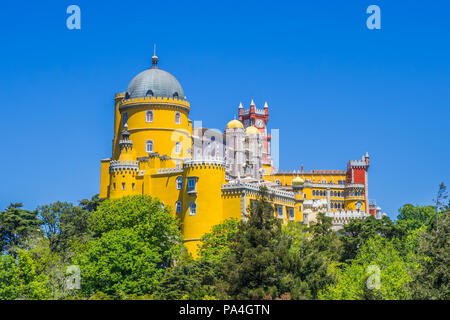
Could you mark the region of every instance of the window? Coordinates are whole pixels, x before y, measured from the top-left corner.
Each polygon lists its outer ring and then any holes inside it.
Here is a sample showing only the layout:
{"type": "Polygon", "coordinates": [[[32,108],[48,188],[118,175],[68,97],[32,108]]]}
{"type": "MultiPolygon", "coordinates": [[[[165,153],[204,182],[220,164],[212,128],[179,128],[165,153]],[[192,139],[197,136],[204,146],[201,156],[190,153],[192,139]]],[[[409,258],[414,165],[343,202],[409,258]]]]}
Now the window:
{"type": "Polygon", "coordinates": [[[146,113],[146,122],[150,123],[153,122],[153,112],[152,110],[148,110],[146,113]]]}
{"type": "Polygon", "coordinates": [[[125,183],[122,183],[122,190],[125,190],[125,183]]]}
{"type": "Polygon", "coordinates": [[[191,202],[189,206],[189,215],[196,215],[196,207],[197,207],[195,202],[191,202]]]}
{"type": "Polygon", "coordinates": [[[154,95],[152,90],[148,90],[146,93],[146,97],[153,97],[153,95],[154,95]]]}
{"type": "Polygon", "coordinates": [[[134,192],[135,188],[135,183],[132,183],[132,189],[134,192]]]}
{"type": "Polygon", "coordinates": [[[181,144],[180,142],[176,142],[175,145],[175,154],[179,155],[181,152],[181,144]]]}
{"type": "Polygon", "coordinates": [[[178,96],[178,92],[174,92],[173,94],[173,98],[178,98],[179,94],[178,96]]]}
{"type": "Polygon", "coordinates": [[[116,183],[113,183],[113,190],[116,190],[116,183]]]}
{"type": "Polygon", "coordinates": [[[177,177],[176,182],[176,186],[177,190],[182,190],[183,188],[183,178],[181,177],[177,177]]]}
{"type": "Polygon", "coordinates": [[[147,140],[146,143],[146,152],[148,153],[153,152],[153,140],[147,140]]]}
{"type": "Polygon", "coordinates": [[[279,205],[278,208],[278,216],[279,218],[283,218],[283,207],[279,205]]]}
{"type": "Polygon", "coordinates": [[[290,220],[294,220],[295,216],[294,215],[294,208],[290,207],[292,208],[289,208],[289,212],[290,220]]]}
{"type": "Polygon", "coordinates": [[[125,99],[129,99],[130,97],[130,95],[127,91],[125,94],[125,99]]]}
{"type": "Polygon", "coordinates": [[[161,209],[164,209],[164,204],[162,203],[160,203],[161,209]]]}
{"type": "Polygon", "coordinates": [[[180,112],[175,112],[175,122],[176,124],[180,124],[181,122],[181,116],[180,112]]]}
{"type": "Polygon", "coordinates": [[[128,118],[127,112],[124,112],[123,115],[123,125],[127,124],[128,118]]]}
{"type": "Polygon", "coordinates": [[[182,203],[179,201],[178,200],[175,204],[176,209],[176,213],[181,213],[182,209],[182,203]]]}
{"type": "Polygon", "coordinates": [[[192,177],[190,177],[189,179],[188,177],[188,181],[187,190],[189,192],[195,192],[196,190],[196,178],[192,177]]]}
{"type": "Polygon", "coordinates": [[[277,179],[275,182],[279,185],[281,185],[281,181],[277,179]]]}
{"type": "Polygon", "coordinates": [[[325,179],[323,179],[322,182],[324,184],[326,184],[327,183],[325,179]]]}

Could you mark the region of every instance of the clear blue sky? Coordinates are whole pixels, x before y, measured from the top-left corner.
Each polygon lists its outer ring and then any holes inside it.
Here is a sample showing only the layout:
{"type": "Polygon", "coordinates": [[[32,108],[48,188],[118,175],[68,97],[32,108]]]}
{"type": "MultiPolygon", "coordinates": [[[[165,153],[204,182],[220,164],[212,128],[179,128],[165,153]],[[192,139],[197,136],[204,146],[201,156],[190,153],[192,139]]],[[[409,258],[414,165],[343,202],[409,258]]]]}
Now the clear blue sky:
{"type": "Polygon", "coordinates": [[[23,202],[28,209],[59,200],[75,202],[99,192],[100,159],[110,157],[113,122],[113,97],[116,92],[124,91],[134,75],[150,66],[155,42],[161,67],[178,77],[191,104],[191,120],[202,120],[205,126],[222,129],[236,113],[240,100],[247,107],[252,97],[260,108],[267,99],[270,110],[269,128],[280,128],[280,169],[299,169],[302,163],[306,169],[345,169],[348,159],[359,159],[367,150],[370,154],[369,195],[392,217],[396,217],[398,208],[406,203],[429,204],[442,180],[450,185],[450,110],[450,5],[448,1],[262,1],[75,1],[4,2],[0,11],[1,49],[0,53],[1,133],[1,157],[0,210],[12,202],[23,202]],[[66,7],[75,3],[81,7],[81,30],[67,30],[66,25],[66,7]],[[381,7],[381,30],[367,30],[365,10],[372,3],[381,7]]]}

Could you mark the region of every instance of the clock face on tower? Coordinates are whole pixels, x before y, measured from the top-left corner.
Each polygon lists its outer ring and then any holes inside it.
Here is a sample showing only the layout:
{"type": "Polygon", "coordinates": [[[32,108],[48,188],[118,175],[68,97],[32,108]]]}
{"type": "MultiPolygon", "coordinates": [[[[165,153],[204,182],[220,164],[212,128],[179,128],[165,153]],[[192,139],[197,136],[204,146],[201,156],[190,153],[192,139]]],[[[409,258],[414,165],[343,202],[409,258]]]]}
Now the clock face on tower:
{"type": "Polygon", "coordinates": [[[261,128],[265,127],[264,126],[264,124],[263,120],[259,119],[257,119],[255,123],[256,127],[261,128]]]}

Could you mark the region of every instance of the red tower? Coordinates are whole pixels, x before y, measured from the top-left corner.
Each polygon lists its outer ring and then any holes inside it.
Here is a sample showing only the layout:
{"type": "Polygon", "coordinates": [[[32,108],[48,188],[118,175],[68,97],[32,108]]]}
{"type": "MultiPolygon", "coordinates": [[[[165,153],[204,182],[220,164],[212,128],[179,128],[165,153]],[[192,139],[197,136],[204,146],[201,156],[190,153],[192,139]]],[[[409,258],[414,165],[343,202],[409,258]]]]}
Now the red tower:
{"type": "Polygon", "coordinates": [[[270,156],[270,146],[271,136],[267,132],[267,125],[269,118],[269,109],[266,101],[263,109],[258,109],[255,104],[253,98],[250,104],[250,108],[246,110],[243,109],[242,103],[240,103],[239,108],[239,120],[243,123],[245,128],[251,126],[255,126],[260,132],[262,137],[263,145],[263,160],[262,158],[264,164],[272,164],[270,156]]]}
{"type": "Polygon", "coordinates": [[[363,184],[364,186],[365,207],[367,213],[372,213],[369,208],[368,191],[368,170],[370,163],[369,153],[366,153],[361,160],[350,160],[347,165],[347,179],[346,183],[350,183],[363,184]]]}

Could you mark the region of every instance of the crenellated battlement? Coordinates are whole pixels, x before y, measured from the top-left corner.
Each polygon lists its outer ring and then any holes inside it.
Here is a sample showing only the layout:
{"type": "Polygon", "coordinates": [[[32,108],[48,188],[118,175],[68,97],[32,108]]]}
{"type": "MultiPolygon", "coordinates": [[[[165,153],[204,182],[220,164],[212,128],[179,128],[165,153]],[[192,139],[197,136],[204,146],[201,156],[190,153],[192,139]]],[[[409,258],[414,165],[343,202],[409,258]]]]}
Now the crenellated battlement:
{"type": "Polygon", "coordinates": [[[162,175],[160,174],[172,174],[177,173],[175,174],[183,173],[183,169],[179,168],[160,168],[159,170],[158,168],[156,174],[162,175]]]}
{"type": "Polygon", "coordinates": [[[206,167],[210,168],[211,166],[223,169],[225,169],[226,165],[225,166],[225,161],[218,159],[202,159],[200,160],[188,160],[184,161],[183,166],[183,168],[196,167],[206,167]]]}
{"type": "Polygon", "coordinates": [[[130,160],[131,161],[125,160],[111,160],[109,169],[110,173],[121,171],[119,172],[126,171],[136,171],[136,173],[139,169],[138,161],[134,161],[130,160]]]}
{"type": "Polygon", "coordinates": [[[126,99],[122,100],[120,106],[121,109],[137,105],[141,105],[143,104],[145,105],[152,104],[170,106],[174,106],[183,108],[189,110],[190,106],[189,102],[185,100],[176,98],[158,97],[142,97],[136,98],[126,99]]]}
{"type": "MultiPolygon", "coordinates": [[[[258,183],[249,183],[240,181],[236,181],[238,182],[223,184],[222,187],[222,192],[227,193],[236,193],[236,192],[240,193],[244,192],[254,194],[256,195],[259,194],[262,184],[258,183]]],[[[268,193],[272,195],[277,198],[284,200],[295,201],[295,192],[286,191],[274,188],[268,187],[267,188],[268,193]]]]}

